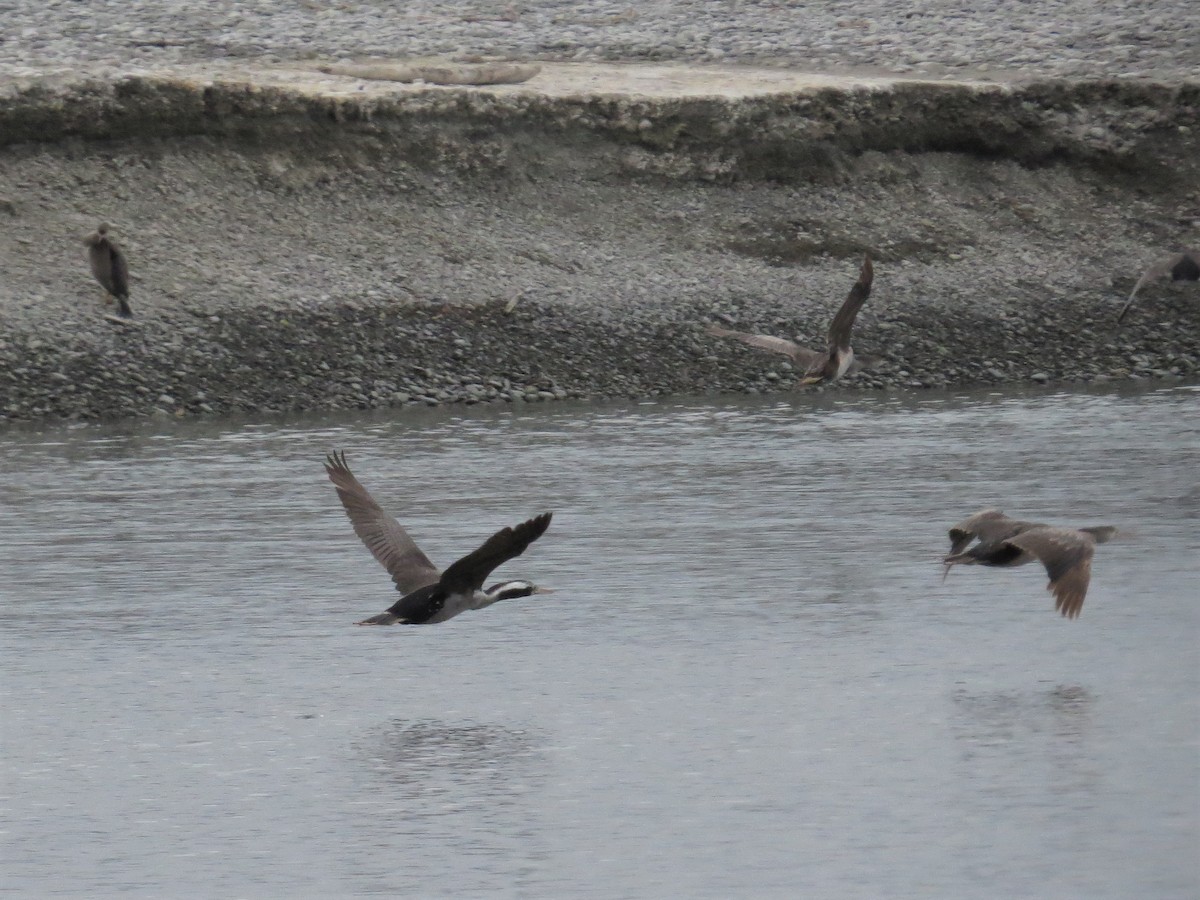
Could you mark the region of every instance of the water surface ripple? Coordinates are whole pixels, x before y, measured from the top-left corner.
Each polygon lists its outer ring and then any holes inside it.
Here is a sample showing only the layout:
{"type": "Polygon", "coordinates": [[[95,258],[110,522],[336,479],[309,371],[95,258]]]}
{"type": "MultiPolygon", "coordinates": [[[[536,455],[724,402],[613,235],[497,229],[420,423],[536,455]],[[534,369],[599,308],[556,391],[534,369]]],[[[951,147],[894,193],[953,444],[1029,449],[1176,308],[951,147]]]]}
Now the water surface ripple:
{"type": "Polygon", "coordinates": [[[0,889],[21,896],[831,897],[1079,898],[1190,897],[1197,895],[1200,503],[1200,390],[1186,386],[1142,392],[810,397],[459,411],[256,423],[168,423],[0,432],[0,624],[4,829],[0,889]],[[352,534],[319,462],[335,448],[441,566],[501,526],[554,509],[549,534],[501,573],[533,577],[558,593],[500,605],[432,628],[355,628],[350,624],[391,604],[390,581],[352,534]],[[1122,538],[1100,548],[1081,619],[1057,617],[1040,568],[956,570],[943,585],[938,562],[951,521],[984,505],[1057,523],[1120,525],[1122,538]]]}

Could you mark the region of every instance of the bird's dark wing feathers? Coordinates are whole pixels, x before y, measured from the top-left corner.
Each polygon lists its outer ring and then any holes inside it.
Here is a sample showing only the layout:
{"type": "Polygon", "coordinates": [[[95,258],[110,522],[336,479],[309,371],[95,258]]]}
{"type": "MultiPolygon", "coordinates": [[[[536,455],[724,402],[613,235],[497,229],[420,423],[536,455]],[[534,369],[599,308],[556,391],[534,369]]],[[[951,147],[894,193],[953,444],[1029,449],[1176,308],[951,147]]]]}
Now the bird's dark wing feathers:
{"type": "Polygon", "coordinates": [[[1095,542],[1090,534],[1071,529],[1044,527],[1037,527],[1010,538],[1005,542],[1035,556],[1043,563],[1050,581],[1048,589],[1053,592],[1056,602],[1056,610],[1073,619],[1079,615],[1090,580],[1091,563],[1094,553],[1095,542]]]}
{"type": "Polygon", "coordinates": [[[114,293],[112,274],[111,257],[106,246],[102,243],[89,245],[88,252],[90,266],[93,276],[109,294],[114,293]]]}
{"type": "Polygon", "coordinates": [[[127,261],[123,253],[117,245],[110,240],[108,250],[109,257],[112,289],[111,293],[118,298],[128,298],[129,292],[129,277],[127,261]]]}
{"type": "Polygon", "coordinates": [[[455,562],[445,570],[438,584],[439,588],[450,594],[473,592],[480,589],[491,572],[505,562],[522,554],[528,546],[546,531],[552,518],[552,513],[544,513],[514,527],[506,527],[495,533],[479,548],[455,562]]]}
{"type": "Polygon", "coordinates": [[[423,623],[438,613],[445,604],[448,596],[438,583],[423,587],[403,597],[386,611],[397,617],[402,623],[417,624],[423,623]]]}
{"type": "Polygon", "coordinates": [[[382,509],[349,469],[344,453],[334,453],[327,457],[325,467],[356,533],[374,556],[388,571],[398,590],[407,595],[420,588],[437,583],[439,576],[437,568],[419,548],[399,523],[382,509]]]}
{"type": "Polygon", "coordinates": [[[865,256],[858,279],[831,323],[828,335],[830,354],[835,349],[849,346],[851,333],[857,314],[870,294],[873,281],[873,269],[869,256],[865,256]]]}

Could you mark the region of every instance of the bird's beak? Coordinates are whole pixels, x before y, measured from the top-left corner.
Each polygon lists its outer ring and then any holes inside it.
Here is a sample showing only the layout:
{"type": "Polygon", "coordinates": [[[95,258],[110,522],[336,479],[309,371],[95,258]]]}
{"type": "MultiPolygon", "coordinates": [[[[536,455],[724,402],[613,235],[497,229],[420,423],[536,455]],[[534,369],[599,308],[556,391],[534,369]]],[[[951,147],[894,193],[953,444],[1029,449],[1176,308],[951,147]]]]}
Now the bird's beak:
{"type": "Polygon", "coordinates": [[[805,386],[820,383],[823,379],[819,376],[808,376],[802,379],[797,383],[801,386],[805,386]]]}
{"type": "Polygon", "coordinates": [[[965,561],[965,558],[963,554],[944,557],[942,562],[944,566],[942,582],[945,582],[952,567],[957,563],[961,563],[965,561]]]}
{"type": "Polygon", "coordinates": [[[555,593],[555,589],[541,586],[535,586],[533,593],[536,594],[550,594],[555,593]]]}

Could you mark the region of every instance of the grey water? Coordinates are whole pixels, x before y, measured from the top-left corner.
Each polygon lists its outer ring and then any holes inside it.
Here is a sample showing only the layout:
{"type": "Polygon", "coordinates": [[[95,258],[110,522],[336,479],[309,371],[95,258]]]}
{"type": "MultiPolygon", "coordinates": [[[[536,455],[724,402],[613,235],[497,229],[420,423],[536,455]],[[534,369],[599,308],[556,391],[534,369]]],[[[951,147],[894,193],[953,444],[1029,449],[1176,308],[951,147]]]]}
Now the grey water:
{"type": "Polygon", "coordinates": [[[1200,889],[1200,387],[1131,391],[837,395],[471,409],[248,422],[198,422],[16,429],[0,432],[1,891],[20,897],[468,897],[1189,898],[1200,889]],[[504,603],[431,627],[355,628],[352,623],[393,603],[392,583],[352,533],[320,462],[341,448],[362,481],[439,565],[447,565],[498,528],[553,509],[548,534],[496,575],[532,577],[557,593],[504,603]],[[1057,616],[1042,568],[956,570],[941,582],[947,526],[984,505],[1059,524],[1117,524],[1122,536],[1098,549],[1081,619],[1057,616]]]}

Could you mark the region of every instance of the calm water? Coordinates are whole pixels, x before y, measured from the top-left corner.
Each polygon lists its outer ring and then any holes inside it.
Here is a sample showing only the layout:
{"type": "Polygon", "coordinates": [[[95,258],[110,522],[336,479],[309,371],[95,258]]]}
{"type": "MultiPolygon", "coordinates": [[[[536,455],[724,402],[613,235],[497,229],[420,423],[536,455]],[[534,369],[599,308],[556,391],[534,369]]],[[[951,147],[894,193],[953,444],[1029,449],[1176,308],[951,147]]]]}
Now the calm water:
{"type": "Polygon", "coordinates": [[[1178,387],[1143,393],[788,398],[418,414],[246,424],[174,424],[0,432],[0,635],[4,829],[0,888],[18,896],[276,897],[280,896],[1186,898],[1200,891],[1200,658],[1200,388],[1178,387]],[[547,508],[557,513],[549,534],[499,574],[532,576],[558,593],[497,606],[432,628],[354,628],[351,623],[393,603],[390,581],[353,535],[319,463],[328,450],[345,447],[355,472],[442,566],[500,527],[547,508]],[[1125,534],[1099,550],[1081,620],[1058,618],[1041,569],[961,569],[940,582],[946,526],[982,505],[1064,524],[1117,523],[1125,534]]]}

